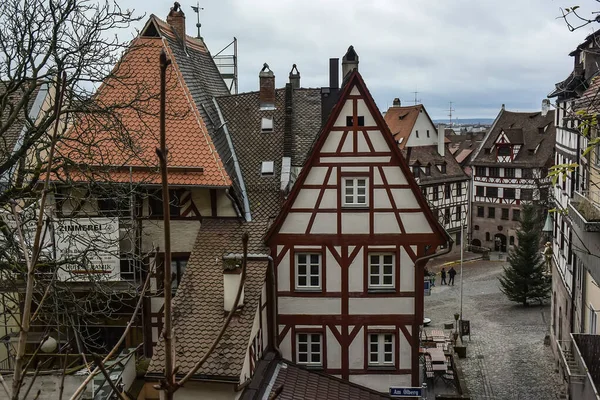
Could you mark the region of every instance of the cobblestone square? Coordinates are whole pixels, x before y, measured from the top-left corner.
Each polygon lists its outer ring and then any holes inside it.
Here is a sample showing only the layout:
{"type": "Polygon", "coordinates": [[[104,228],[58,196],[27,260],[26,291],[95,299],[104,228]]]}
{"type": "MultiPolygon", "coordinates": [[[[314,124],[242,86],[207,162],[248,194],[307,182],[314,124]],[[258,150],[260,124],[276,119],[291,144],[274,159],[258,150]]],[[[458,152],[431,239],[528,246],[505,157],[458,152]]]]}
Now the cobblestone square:
{"type": "MultiPolygon", "coordinates": [[[[549,304],[524,307],[510,301],[500,292],[498,279],[506,262],[476,261],[464,264],[463,271],[463,319],[471,321],[471,339],[463,337],[467,348],[467,358],[457,359],[464,372],[466,385],[473,400],[515,400],[519,399],[550,400],[563,398],[564,390],[559,376],[555,371],[556,367],[550,347],[544,345],[544,337],[548,333],[551,316],[549,304]]],[[[444,323],[454,322],[454,313],[460,311],[460,275],[456,276],[455,286],[440,286],[439,273],[431,295],[425,298],[425,316],[432,319],[431,328],[443,328],[444,323]]],[[[431,270],[439,272],[439,267],[431,270]]],[[[454,268],[459,272],[459,265],[454,268]]]]}

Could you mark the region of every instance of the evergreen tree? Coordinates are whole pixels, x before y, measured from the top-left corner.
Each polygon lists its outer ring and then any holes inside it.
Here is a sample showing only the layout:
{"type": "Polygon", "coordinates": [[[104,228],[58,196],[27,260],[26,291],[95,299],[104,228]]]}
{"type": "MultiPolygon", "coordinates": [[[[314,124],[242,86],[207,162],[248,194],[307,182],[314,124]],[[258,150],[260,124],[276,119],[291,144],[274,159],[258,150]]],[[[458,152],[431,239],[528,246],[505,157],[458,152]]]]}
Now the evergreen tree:
{"type": "Polygon", "coordinates": [[[521,217],[521,227],[517,232],[518,246],[512,249],[508,256],[509,266],[505,266],[503,275],[499,278],[502,292],[511,300],[527,306],[530,299],[541,302],[550,297],[551,289],[551,278],[544,274],[545,267],[540,248],[540,222],[536,208],[530,205],[525,205],[522,210],[521,217]]]}

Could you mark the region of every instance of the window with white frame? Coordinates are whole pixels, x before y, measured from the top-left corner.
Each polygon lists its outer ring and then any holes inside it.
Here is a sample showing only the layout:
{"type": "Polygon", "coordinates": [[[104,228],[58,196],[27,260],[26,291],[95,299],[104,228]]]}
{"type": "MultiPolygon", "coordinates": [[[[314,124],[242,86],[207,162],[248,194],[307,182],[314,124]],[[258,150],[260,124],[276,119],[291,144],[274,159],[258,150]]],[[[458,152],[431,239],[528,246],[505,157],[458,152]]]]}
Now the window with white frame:
{"type": "Polygon", "coordinates": [[[394,255],[390,253],[383,253],[381,254],[369,254],[369,288],[376,289],[394,289],[394,255]]]}
{"type": "Polygon", "coordinates": [[[371,366],[394,366],[394,335],[391,333],[378,333],[376,334],[369,334],[369,360],[368,364],[371,366]]]}
{"type": "Polygon", "coordinates": [[[298,333],[296,337],[297,346],[296,351],[296,363],[301,364],[315,366],[322,366],[322,334],[318,333],[298,333]]]}
{"type": "Polygon", "coordinates": [[[296,264],[296,289],[301,290],[321,290],[321,254],[315,253],[297,253],[295,258],[296,264]]]}
{"type": "Polygon", "coordinates": [[[343,206],[354,207],[368,206],[368,194],[367,196],[368,179],[365,177],[358,177],[356,178],[343,178],[343,200],[343,206]]]}

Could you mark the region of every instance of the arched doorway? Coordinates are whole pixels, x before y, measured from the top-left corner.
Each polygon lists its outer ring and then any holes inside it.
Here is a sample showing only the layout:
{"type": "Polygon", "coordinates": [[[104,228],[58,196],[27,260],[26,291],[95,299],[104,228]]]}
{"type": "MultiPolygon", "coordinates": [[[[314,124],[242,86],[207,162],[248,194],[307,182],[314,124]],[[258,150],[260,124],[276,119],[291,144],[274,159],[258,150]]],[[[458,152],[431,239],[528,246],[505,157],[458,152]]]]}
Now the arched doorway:
{"type": "Polygon", "coordinates": [[[505,235],[499,233],[495,235],[494,240],[494,247],[495,251],[504,252],[506,252],[506,249],[507,239],[505,235]]]}
{"type": "Polygon", "coordinates": [[[471,243],[474,246],[481,247],[481,241],[478,239],[473,239],[471,243]]]}

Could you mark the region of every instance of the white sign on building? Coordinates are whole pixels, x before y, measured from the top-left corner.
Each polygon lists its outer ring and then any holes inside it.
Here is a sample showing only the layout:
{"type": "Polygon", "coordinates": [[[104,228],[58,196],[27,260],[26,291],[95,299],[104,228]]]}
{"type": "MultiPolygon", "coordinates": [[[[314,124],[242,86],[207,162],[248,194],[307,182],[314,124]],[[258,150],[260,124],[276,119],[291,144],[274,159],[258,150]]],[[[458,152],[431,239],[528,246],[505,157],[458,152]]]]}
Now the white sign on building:
{"type": "Polygon", "coordinates": [[[62,219],[54,223],[57,262],[61,262],[58,278],[63,281],[80,281],[94,279],[116,281],[120,280],[119,226],[119,218],[72,218],[70,219],[62,219]]]}

